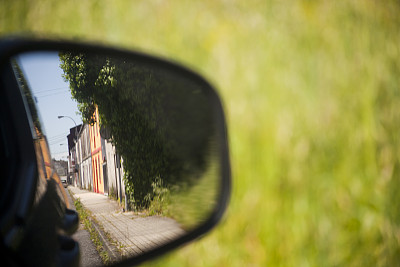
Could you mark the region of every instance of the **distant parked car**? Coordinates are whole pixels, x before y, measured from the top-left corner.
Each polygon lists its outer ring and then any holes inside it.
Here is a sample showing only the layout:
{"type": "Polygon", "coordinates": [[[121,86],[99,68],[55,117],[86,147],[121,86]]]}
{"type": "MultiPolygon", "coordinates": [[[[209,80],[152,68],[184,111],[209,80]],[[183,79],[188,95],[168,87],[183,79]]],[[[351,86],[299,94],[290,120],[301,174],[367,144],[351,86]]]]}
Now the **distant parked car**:
{"type": "Polygon", "coordinates": [[[68,185],[67,180],[67,178],[66,177],[61,177],[61,181],[65,189],[68,185]]]}

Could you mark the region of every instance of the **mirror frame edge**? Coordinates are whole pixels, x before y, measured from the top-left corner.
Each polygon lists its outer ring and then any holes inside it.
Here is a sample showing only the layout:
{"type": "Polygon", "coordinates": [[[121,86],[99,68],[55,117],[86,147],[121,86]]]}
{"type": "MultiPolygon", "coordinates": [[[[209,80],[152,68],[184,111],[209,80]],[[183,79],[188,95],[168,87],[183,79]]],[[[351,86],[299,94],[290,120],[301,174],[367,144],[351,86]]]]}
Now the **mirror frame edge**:
{"type": "Polygon", "coordinates": [[[78,42],[67,40],[58,40],[17,37],[0,38],[0,67],[12,57],[20,53],[31,52],[69,50],[81,52],[100,53],[107,53],[114,56],[125,56],[138,59],[142,62],[154,64],[173,71],[197,82],[202,85],[211,104],[216,121],[216,125],[220,147],[218,153],[221,168],[220,173],[220,184],[219,193],[215,207],[206,220],[184,235],[171,242],[146,252],[140,255],[125,259],[120,262],[115,263],[111,266],[130,266],[139,264],[145,261],[152,260],[183,245],[195,240],[203,236],[213,228],[222,218],[230,200],[231,186],[232,186],[227,127],[222,102],[217,92],[213,86],[201,76],[195,72],[173,61],[144,53],[100,44],[86,42],[78,42]]]}

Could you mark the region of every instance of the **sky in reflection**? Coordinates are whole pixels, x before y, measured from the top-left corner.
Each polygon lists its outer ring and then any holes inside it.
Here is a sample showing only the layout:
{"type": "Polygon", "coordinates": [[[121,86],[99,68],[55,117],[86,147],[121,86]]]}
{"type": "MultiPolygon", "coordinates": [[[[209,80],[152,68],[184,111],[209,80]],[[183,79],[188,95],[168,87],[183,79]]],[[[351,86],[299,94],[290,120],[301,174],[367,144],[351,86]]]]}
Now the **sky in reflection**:
{"type": "Polygon", "coordinates": [[[48,139],[52,157],[56,159],[61,159],[66,160],[68,155],[67,136],[69,133],[69,129],[75,126],[72,120],[66,118],[62,119],[56,118],[60,115],[72,117],[78,126],[82,121],[78,111],[76,101],[71,98],[69,87],[69,83],[62,78],[63,71],[60,67],[59,57],[57,52],[36,52],[32,53],[21,54],[16,58],[24,74],[33,94],[42,121],[44,125],[44,131],[48,139]]]}

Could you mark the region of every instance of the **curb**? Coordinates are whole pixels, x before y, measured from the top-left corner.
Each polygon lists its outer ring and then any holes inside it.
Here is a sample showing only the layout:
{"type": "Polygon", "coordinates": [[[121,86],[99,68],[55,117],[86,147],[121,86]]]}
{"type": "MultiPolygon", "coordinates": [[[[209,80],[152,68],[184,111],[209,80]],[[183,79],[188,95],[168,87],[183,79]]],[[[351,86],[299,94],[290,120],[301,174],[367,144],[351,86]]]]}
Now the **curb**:
{"type": "MultiPolygon", "coordinates": [[[[97,233],[99,238],[103,245],[103,247],[108,255],[111,264],[119,261],[123,258],[122,257],[118,251],[117,247],[110,243],[107,238],[105,233],[99,225],[99,224],[90,212],[88,212],[88,218],[93,227],[97,233]]],[[[75,195],[69,188],[68,190],[70,194],[70,195],[73,202],[76,200],[75,195]]],[[[87,210],[87,208],[83,206],[86,210],[87,210]]]]}
{"type": "Polygon", "coordinates": [[[96,231],[99,237],[101,242],[103,243],[103,247],[107,252],[108,255],[110,259],[110,263],[114,263],[120,261],[122,257],[120,256],[117,248],[109,242],[104,232],[94,218],[90,215],[88,217],[92,225],[96,231]]]}

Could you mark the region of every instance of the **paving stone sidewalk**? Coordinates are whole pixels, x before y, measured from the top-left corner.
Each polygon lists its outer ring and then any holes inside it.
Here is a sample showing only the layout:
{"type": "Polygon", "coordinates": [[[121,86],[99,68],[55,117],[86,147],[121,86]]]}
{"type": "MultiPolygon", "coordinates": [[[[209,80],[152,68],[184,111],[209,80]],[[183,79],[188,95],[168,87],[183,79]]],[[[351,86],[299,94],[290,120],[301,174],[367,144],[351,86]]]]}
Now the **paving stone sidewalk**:
{"type": "MultiPolygon", "coordinates": [[[[180,227],[179,224],[172,219],[159,216],[154,216],[144,217],[137,215],[132,212],[123,212],[122,208],[118,205],[117,201],[111,199],[106,196],[81,189],[77,187],[69,186],[68,188],[75,199],[79,198],[83,206],[89,210],[103,229],[111,238],[117,245],[119,250],[123,256],[130,256],[137,255],[175,239],[185,233],[180,227]]],[[[112,244],[106,244],[109,246],[115,246],[112,244]]]]}

